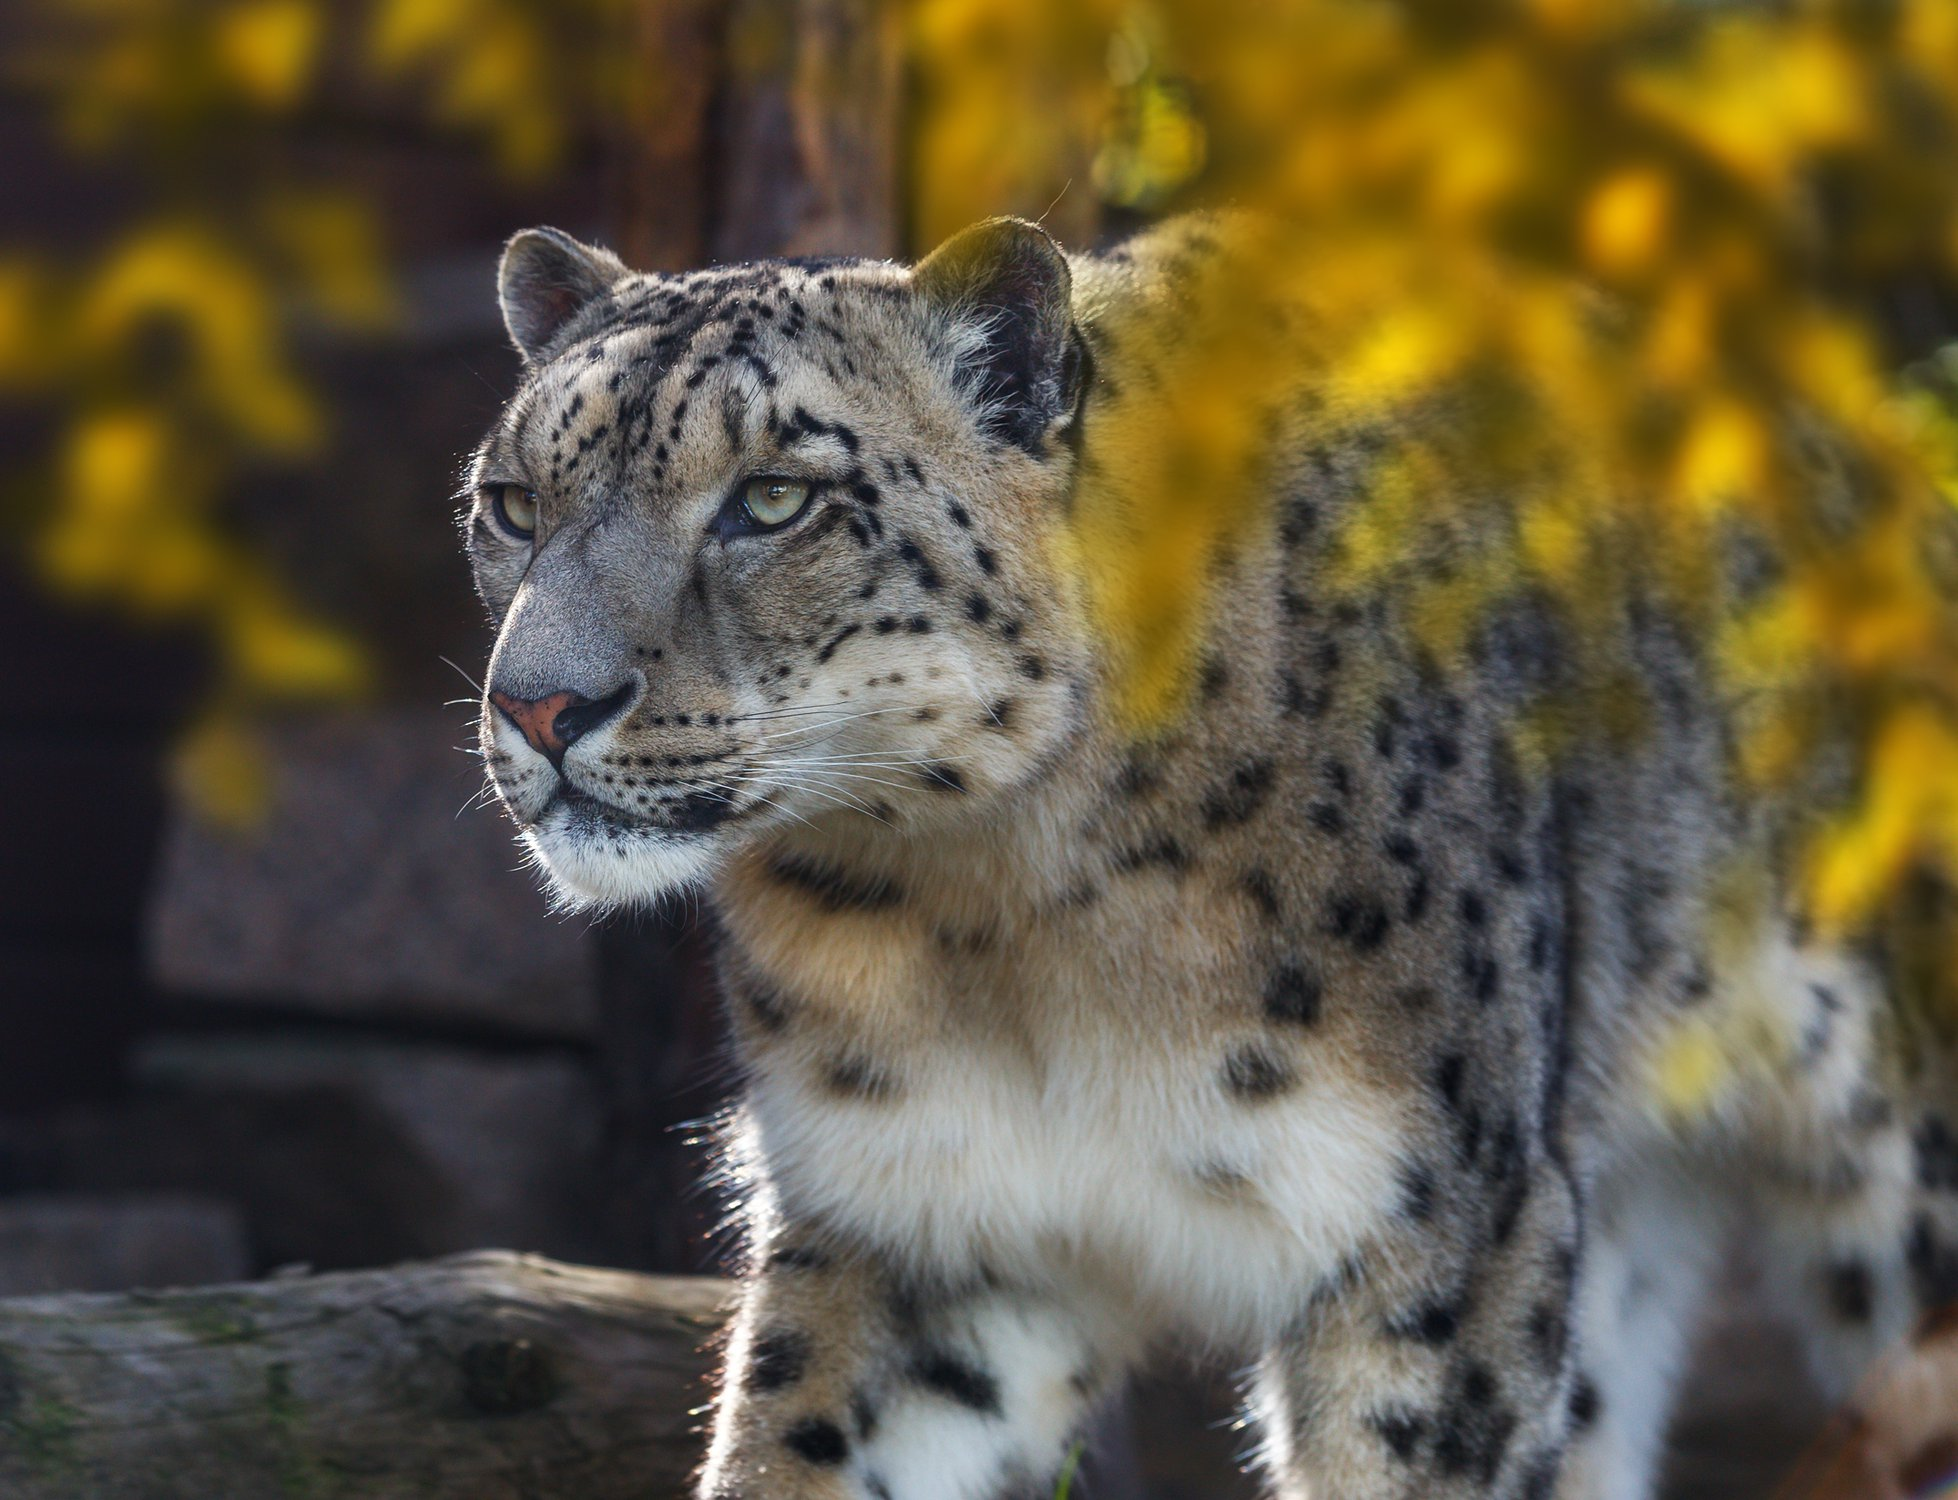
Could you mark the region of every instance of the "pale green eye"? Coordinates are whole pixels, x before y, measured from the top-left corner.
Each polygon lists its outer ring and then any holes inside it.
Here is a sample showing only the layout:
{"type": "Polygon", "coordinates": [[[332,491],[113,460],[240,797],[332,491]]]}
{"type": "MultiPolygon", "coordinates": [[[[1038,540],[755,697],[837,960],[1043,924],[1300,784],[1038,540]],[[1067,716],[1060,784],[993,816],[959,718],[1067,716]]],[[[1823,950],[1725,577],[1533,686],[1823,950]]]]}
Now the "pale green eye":
{"type": "Polygon", "coordinates": [[[492,505],[498,520],[507,530],[521,537],[529,537],[534,533],[538,511],[536,494],[512,483],[491,486],[492,505]]]}
{"type": "Polygon", "coordinates": [[[770,528],[782,526],[799,514],[808,503],[812,489],[806,482],[780,477],[758,477],[747,481],[742,492],[742,503],[748,518],[758,527],[770,528]]]}

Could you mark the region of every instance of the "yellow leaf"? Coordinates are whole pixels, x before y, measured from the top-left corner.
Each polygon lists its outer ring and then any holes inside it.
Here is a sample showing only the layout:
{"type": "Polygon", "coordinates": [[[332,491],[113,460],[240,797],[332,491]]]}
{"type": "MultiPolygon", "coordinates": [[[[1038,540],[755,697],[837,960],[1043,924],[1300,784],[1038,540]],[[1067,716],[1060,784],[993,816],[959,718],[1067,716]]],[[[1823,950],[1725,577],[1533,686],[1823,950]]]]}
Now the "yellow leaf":
{"type": "Polygon", "coordinates": [[[1591,266],[1607,276],[1626,277],[1650,270],[1665,244],[1671,212],[1672,188],[1664,173],[1652,167],[1634,167],[1621,171],[1598,186],[1584,207],[1582,225],[1583,250],[1591,266]]]}
{"type": "Polygon", "coordinates": [[[253,101],[268,108],[284,108],[296,102],[309,80],[320,38],[321,20],[317,5],[308,0],[254,0],[223,12],[215,21],[215,50],[225,68],[253,101]]]}

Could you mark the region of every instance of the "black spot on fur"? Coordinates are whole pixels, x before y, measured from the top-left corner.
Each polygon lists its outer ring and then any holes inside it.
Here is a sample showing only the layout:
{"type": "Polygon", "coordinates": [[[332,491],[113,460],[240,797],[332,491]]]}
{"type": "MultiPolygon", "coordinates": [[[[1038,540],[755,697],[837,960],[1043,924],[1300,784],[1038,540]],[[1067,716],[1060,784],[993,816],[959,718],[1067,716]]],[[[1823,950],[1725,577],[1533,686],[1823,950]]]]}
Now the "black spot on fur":
{"type": "Polygon", "coordinates": [[[1383,943],[1391,927],[1391,918],[1385,906],[1378,897],[1370,892],[1344,892],[1333,896],[1328,908],[1328,926],[1333,935],[1362,952],[1373,952],[1383,943]]]}
{"type": "Polygon", "coordinates": [[[1437,1064],[1434,1075],[1436,1088],[1451,1111],[1458,1109],[1461,1103],[1466,1064],[1465,1057],[1459,1053],[1444,1054],[1437,1064]]]}
{"type": "Polygon", "coordinates": [[[994,1376],[949,1351],[934,1349],[921,1352],[912,1363],[911,1375],[918,1384],[970,1410],[995,1417],[1001,1413],[1001,1400],[998,1382],[994,1376]]]}
{"type": "Polygon", "coordinates": [[[1574,1432],[1583,1433],[1594,1425],[1602,1409],[1602,1400],[1595,1382],[1587,1375],[1580,1374],[1573,1387],[1570,1399],[1569,1412],[1574,1432]]]}
{"type": "Polygon", "coordinates": [[[795,887],[814,897],[823,908],[831,912],[885,910],[898,904],[902,898],[900,888],[887,876],[849,874],[827,864],[797,855],[781,855],[770,865],[771,873],[781,882],[795,887]]]}
{"type": "Polygon", "coordinates": [[[1125,872],[1133,872],[1159,865],[1180,873],[1188,869],[1191,861],[1188,853],[1174,837],[1165,836],[1117,851],[1114,857],[1115,866],[1125,872]]]}
{"type": "Polygon", "coordinates": [[[1348,825],[1347,817],[1343,809],[1333,803],[1319,802],[1310,806],[1307,811],[1307,818],[1315,828],[1329,835],[1337,836],[1345,832],[1348,825]]]}
{"type": "Polygon", "coordinates": [[[1432,1168],[1422,1163],[1410,1163],[1401,1168],[1401,1207],[1404,1214],[1417,1223],[1423,1223],[1432,1218],[1437,1205],[1438,1185],[1436,1175],[1432,1168]]]}
{"type": "Polygon", "coordinates": [[[1425,1419],[1419,1414],[1403,1407],[1372,1414],[1367,1421],[1381,1437],[1394,1457],[1403,1462],[1411,1461],[1418,1450],[1426,1427],[1425,1419]]]}
{"type": "Polygon", "coordinates": [[[1918,1182],[1924,1189],[1935,1191],[1958,1191],[1958,1140],[1945,1118],[1931,1114],[1923,1120],[1914,1135],[1918,1182]]]}
{"type": "Polygon", "coordinates": [[[1513,1413],[1498,1403],[1498,1388],[1494,1375],[1481,1362],[1471,1362],[1464,1371],[1457,1397],[1441,1418],[1434,1450],[1436,1464],[1443,1474],[1471,1474],[1484,1486],[1493,1483],[1518,1421],[1513,1413]]]}
{"type": "Polygon", "coordinates": [[[1115,787],[1118,793],[1127,798],[1146,796],[1159,788],[1161,781],[1161,769],[1140,752],[1131,752],[1125,760],[1116,778],[1115,787]]]}
{"type": "Polygon", "coordinates": [[[1241,1100],[1257,1102],[1271,1099],[1296,1087],[1296,1073],[1284,1062],[1259,1046],[1246,1046],[1230,1054],[1226,1059],[1223,1076],[1226,1088],[1241,1100]]]}
{"type": "Polygon", "coordinates": [[[1432,882],[1427,870],[1417,868],[1414,872],[1413,879],[1407,890],[1403,906],[1403,918],[1407,923],[1416,924],[1423,922],[1429,910],[1432,896],[1432,882]]]}
{"type": "Polygon", "coordinates": [[[1244,873],[1241,884],[1264,918],[1274,921],[1279,918],[1281,911],[1276,883],[1268,870],[1261,867],[1255,867],[1244,873]]]}
{"type": "Polygon", "coordinates": [[[718,826],[728,820],[735,811],[734,801],[728,793],[716,788],[706,788],[689,792],[680,799],[677,808],[671,816],[674,828],[689,832],[703,832],[718,826]]]}
{"type": "Polygon", "coordinates": [[[907,538],[901,541],[898,547],[898,556],[912,568],[914,576],[920,587],[933,592],[942,587],[938,572],[916,543],[907,538]]]}
{"type": "Polygon", "coordinates": [[[850,1403],[852,1421],[860,1441],[868,1441],[876,1432],[879,1421],[879,1412],[867,1393],[861,1390],[852,1391],[850,1403]]]}
{"type": "Polygon", "coordinates": [[[854,1098],[873,1102],[887,1099],[895,1093],[895,1084],[870,1058],[858,1053],[847,1053],[830,1061],[824,1069],[824,1080],[834,1092],[854,1098]]]}
{"type": "Polygon", "coordinates": [[[1925,1309],[1937,1309],[1958,1300],[1958,1249],[1941,1241],[1929,1213],[1920,1213],[1914,1218],[1905,1248],[1907,1263],[1911,1271],[1919,1305],[1925,1309]]]}
{"type": "Polygon", "coordinates": [[[767,1267],[788,1270],[816,1270],[828,1267],[829,1259],[823,1252],[804,1246],[781,1246],[770,1251],[766,1260],[767,1267]]]}
{"type": "Polygon", "coordinates": [[[1872,1318],[1874,1306],[1874,1287],[1869,1267],[1858,1259],[1834,1263],[1826,1267],[1824,1273],[1826,1295],[1831,1312],[1841,1321],[1853,1324],[1865,1324],[1872,1318]]]}
{"type": "Polygon", "coordinates": [[[1268,797],[1274,780],[1273,766],[1269,760],[1253,760],[1239,766],[1226,784],[1213,789],[1206,799],[1203,811],[1206,825],[1212,829],[1242,824],[1251,818],[1268,797]]]}
{"type": "Polygon", "coordinates": [[[1322,982],[1316,973],[1303,965],[1288,963],[1276,966],[1268,979],[1263,998],[1264,1013],[1272,1020],[1292,1025],[1311,1026],[1319,1018],[1322,996],[1322,982]]]}
{"type": "Polygon", "coordinates": [[[792,1009],[779,993],[767,985],[759,985],[747,991],[745,998],[749,1012],[758,1026],[769,1033],[778,1034],[788,1026],[792,1009]]]}
{"type": "Polygon", "coordinates": [[[1461,1312],[1455,1305],[1433,1301],[1398,1316],[1389,1324],[1388,1331],[1394,1337],[1437,1347],[1453,1342],[1459,1330],[1461,1312]]]}
{"type": "Polygon", "coordinates": [[[1562,1465],[1562,1453],[1550,1450],[1531,1459],[1524,1473],[1518,1492],[1518,1500],[1553,1500],[1562,1465]]]}
{"type": "Polygon", "coordinates": [[[807,1372],[812,1347],[807,1336],[793,1329],[770,1329],[761,1333],[753,1342],[746,1371],[747,1383],[752,1390],[759,1392],[778,1391],[799,1382],[807,1372]]]}
{"type": "Polygon", "coordinates": [[[1295,672],[1286,671],[1280,678],[1278,697],[1280,711],[1286,715],[1315,719],[1322,717],[1330,706],[1332,698],[1331,687],[1321,684],[1308,688],[1295,672]]]}
{"type": "Polygon", "coordinates": [[[784,1434],[784,1445],[808,1463],[821,1467],[837,1467],[847,1459],[850,1449],[848,1438],[835,1422],[819,1418],[810,1418],[796,1424],[784,1434]]]}
{"type": "Polygon", "coordinates": [[[1318,509],[1313,501],[1302,496],[1292,498],[1287,505],[1280,531],[1281,542],[1288,547],[1295,547],[1307,538],[1318,525],[1318,509]]]}
{"type": "Polygon", "coordinates": [[[853,623],[843,628],[820,649],[817,660],[826,663],[832,658],[841,645],[860,631],[861,625],[853,623]]]}
{"type": "Polygon", "coordinates": [[[1544,1302],[1536,1305],[1531,1311],[1528,1327],[1532,1347],[1540,1366],[1547,1372],[1553,1372],[1560,1366],[1568,1341],[1569,1326],[1566,1308],[1556,1303],[1544,1302]]]}

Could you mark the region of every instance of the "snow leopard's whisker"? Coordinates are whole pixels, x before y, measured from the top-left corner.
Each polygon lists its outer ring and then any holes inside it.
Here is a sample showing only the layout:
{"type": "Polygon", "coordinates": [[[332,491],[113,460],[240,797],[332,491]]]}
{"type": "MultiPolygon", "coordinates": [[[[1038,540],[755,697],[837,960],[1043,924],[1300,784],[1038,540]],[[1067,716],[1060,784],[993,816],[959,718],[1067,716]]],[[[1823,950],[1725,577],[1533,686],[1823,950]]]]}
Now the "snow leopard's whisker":
{"type": "Polygon", "coordinates": [[[496,797],[496,787],[493,781],[486,779],[485,784],[476,791],[457,809],[453,820],[459,821],[463,815],[477,807],[485,805],[496,797]]]}
{"type": "Polygon", "coordinates": [[[747,714],[729,716],[723,721],[729,724],[795,716],[823,712],[829,709],[846,706],[847,700],[837,699],[825,703],[807,704],[760,710],[747,714]]]}
{"type": "Polygon", "coordinates": [[[816,756],[796,756],[793,760],[780,763],[801,766],[846,765],[875,769],[906,769],[949,763],[951,757],[923,756],[903,756],[891,758],[888,752],[865,752],[836,755],[816,756]]]}
{"type": "MultiPolygon", "coordinates": [[[[845,788],[821,786],[816,776],[842,776],[858,780],[873,781],[880,785],[897,786],[901,784],[865,777],[851,777],[851,773],[825,772],[814,775],[745,775],[737,773],[724,779],[730,783],[763,782],[788,789],[800,789],[813,791],[820,795],[830,795],[833,800],[845,800],[858,810],[868,813],[870,809],[867,804],[851,799],[845,788]]],[[[780,768],[793,772],[794,768],[780,768]]]]}
{"type": "MultiPolygon", "coordinates": [[[[771,787],[782,787],[787,791],[813,791],[817,797],[824,797],[837,805],[873,817],[878,817],[861,804],[841,795],[809,783],[786,783],[758,775],[737,775],[727,779],[732,783],[745,783],[749,781],[767,781],[771,787]]],[[[793,809],[769,796],[764,801],[808,828],[815,828],[815,824],[793,809]]]]}
{"type": "Polygon", "coordinates": [[[446,656],[437,656],[439,660],[454,670],[475,692],[479,698],[485,695],[485,690],[482,684],[474,677],[450,658],[446,656]]]}
{"type": "MultiPolygon", "coordinates": [[[[910,789],[905,783],[868,775],[852,770],[825,768],[812,768],[802,772],[806,776],[819,776],[858,781],[901,790],[910,789]]],[[[800,768],[783,768],[792,772],[800,768]]]]}
{"type": "Polygon", "coordinates": [[[917,710],[910,706],[895,706],[885,708],[865,710],[848,715],[826,718],[817,723],[794,726],[758,736],[759,740],[766,742],[799,734],[811,734],[826,730],[839,730],[848,725],[868,718],[898,713],[913,713],[917,710]]]}

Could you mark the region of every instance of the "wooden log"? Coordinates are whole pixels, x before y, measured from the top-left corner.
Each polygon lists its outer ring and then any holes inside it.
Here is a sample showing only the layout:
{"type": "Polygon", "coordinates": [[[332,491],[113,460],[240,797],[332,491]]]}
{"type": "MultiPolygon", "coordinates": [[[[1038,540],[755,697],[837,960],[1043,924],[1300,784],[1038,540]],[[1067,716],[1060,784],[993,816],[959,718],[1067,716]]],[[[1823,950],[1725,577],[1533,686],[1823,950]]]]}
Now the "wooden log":
{"type": "Polygon", "coordinates": [[[15,1500],[486,1500],[656,1500],[684,1495],[698,1456],[709,1346],[728,1306],[728,1284],[707,1278],[671,1278],[583,1268],[505,1252],[483,1252],[384,1270],[300,1277],[191,1290],[0,1299],[0,1494],[15,1500]]]}

